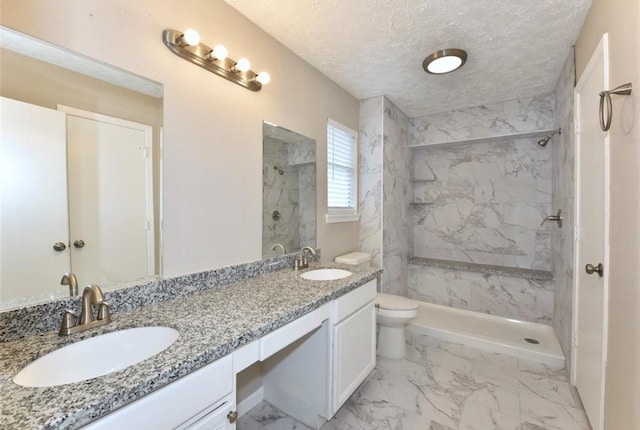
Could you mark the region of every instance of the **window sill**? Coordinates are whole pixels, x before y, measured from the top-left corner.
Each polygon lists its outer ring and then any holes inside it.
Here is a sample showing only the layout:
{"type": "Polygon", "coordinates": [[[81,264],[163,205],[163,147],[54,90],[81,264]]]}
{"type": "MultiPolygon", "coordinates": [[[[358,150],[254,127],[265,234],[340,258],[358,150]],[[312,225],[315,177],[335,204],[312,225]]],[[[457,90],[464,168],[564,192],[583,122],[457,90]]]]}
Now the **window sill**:
{"type": "Polygon", "coordinates": [[[360,220],[360,214],[341,214],[336,213],[332,214],[325,214],[326,224],[336,223],[351,222],[355,222],[360,220]]]}

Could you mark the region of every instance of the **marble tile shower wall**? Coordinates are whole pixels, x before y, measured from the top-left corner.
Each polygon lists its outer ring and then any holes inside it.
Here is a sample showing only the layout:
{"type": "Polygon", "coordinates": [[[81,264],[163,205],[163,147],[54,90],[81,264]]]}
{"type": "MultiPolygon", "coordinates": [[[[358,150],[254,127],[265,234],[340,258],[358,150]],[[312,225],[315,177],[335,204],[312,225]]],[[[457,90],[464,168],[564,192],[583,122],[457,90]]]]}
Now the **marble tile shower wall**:
{"type": "Polygon", "coordinates": [[[383,104],[383,254],[383,283],[382,288],[384,292],[406,296],[407,292],[408,261],[411,256],[413,244],[412,221],[410,210],[411,192],[410,181],[411,151],[408,140],[408,118],[392,103],[384,97],[383,104]]]}
{"type": "Polygon", "coordinates": [[[555,107],[558,123],[558,127],[562,128],[562,135],[554,137],[550,143],[553,161],[553,209],[562,209],[565,215],[563,229],[552,229],[552,271],[555,282],[555,308],[553,316],[553,326],[567,360],[567,369],[571,364],[571,340],[572,318],[573,282],[574,269],[573,265],[574,223],[573,217],[575,201],[574,190],[574,168],[575,152],[574,111],[573,102],[574,98],[575,74],[574,54],[572,49],[567,59],[556,87],[555,97],[556,103],[555,107]]]}
{"type": "MultiPolygon", "coordinates": [[[[414,201],[429,203],[414,206],[414,256],[550,271],[551,224],[540,225],[541,220],[551,213],[551,149],[538,147],[534,138],[501,139],[489,140],[478,143],[454,143],[413,148],[413,177],[430,181],[414,182],[414,201]]],[[[429,142],[456,139],[483,138],[551,129],[554,125],[553,95],[511,101],[493,105],[470,108],[410,120],[410,142],[412,146],[429,142]]]]}
{"type": "Polygon", "coordinates": [[[459,141],[461,140],[512,135],[552,129],[555,123],[554,118],[554,97],[552,93],[548,95],[517,99],[498,103],[466,108],[434,114],[416,118],[410,119],[410,145],[416,145],[459,141]]]}
{"type": "Polygon", "coordinates": [[[551,324],[554,310],[554,294],[553,281],[547,277],[517,277],[504,274],[473,272],[414,264],[410,264],[408,274],[408,297],[416,300],[509,318],[546,324],[551,324]]]}
{"type": "Polygon", "coordinates": [[[300,249],[303,244],[316,245],[315,233],[316,229],[316,202],[315,155],[306,153],[295,143],[286,143],[265,136],[265,141],[263,157],[263,228],[262,255],[269,258],[280,254],[280,250],[271,251],[271,246],[276,243],[282,243],[289,253],[300,249]],[[273,216],[274,211],[279,211],[280,219],[276,220],[273,216]]]}
{"type": "Polygon", "coordinates": [[[382,198],[383,146],[382,131],[383,97],[374,97],[360,102],[359,117],[358,158],[358,184],[359,192],[358,209],[361,217],[359,231],[359,249],[372,255],[372,266],[382,268],[382,198]]]}
{"type": "Polygon", "coordinates": [[[384,97],[376,97],[361,101],[360,110],[359,153],[359,211],[361,215],[360,228],[360,250],[372,254],[372,265],[384,268],[381,289],[384,293],[407,295],[407,267],[412,249],[412,237],[411,216],[409,211],[410,191],[410,150],[408,146],[408,118],[392,103],[384,97]]]}

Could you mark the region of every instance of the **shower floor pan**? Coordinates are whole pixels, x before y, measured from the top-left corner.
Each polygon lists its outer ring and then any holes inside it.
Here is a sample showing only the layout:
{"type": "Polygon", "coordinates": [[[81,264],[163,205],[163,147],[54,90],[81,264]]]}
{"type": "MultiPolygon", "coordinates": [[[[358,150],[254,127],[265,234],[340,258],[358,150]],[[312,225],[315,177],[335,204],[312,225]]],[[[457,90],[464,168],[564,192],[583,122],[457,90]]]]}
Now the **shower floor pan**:
{"type": "Polygon", "coordinates": [[[476,348],[508,355],[541,363],[554,368],[565,368],[565,358],[559,343],[551,326],[537,323],[527,322],[423,302],[417,301],[418,305],[418,316],[408,325],[407,329],[418,334],[423,334],[446,341],[467,345],[476,348]]]}

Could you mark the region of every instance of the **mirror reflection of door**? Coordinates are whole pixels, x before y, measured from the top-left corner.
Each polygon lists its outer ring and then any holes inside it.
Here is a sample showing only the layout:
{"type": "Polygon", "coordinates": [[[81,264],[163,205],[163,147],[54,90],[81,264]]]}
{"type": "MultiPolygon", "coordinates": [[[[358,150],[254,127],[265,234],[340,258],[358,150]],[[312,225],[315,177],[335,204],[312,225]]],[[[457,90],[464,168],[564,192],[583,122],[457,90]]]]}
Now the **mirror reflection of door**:
{"type": "Polygon", "coordinates": [[[106,283],[136,279],[153,275],[155,258],[153,202],[152,147],[152,127],[147,125],[66,107],[60,106],[61,111],[67,112],[67,137],[70,241],[71,269],[78,278],[80,285],[91,283],[106,283]]]}
{"type": "Polygon", "coordinates": [[[0,301],[18,304],[32,296],[50,297],[59,287],[59,279],[69,268],[67,197],[66,180],[66,148],[65,113],[6,98],[0,97],[0,194],[0,301]],[[65,247],[57,246],[58,251],[54,250],[55,243],[62,243],[65,247]]]}
{"type": "Polygon", "coordinates": [[[59,284],[64,272],[74,272],[81,286],[92,283],[112,283],[146,277],[155,274],[155,243],[153,193],[152,126],[61,106],[59,111],[2,97],[0,107],[0,166],[1,170],[0,195],[1,206],[0,219],[0,301],[5,308],[36,298],[53,298],[67,295],[67,289],[59,284]]]}

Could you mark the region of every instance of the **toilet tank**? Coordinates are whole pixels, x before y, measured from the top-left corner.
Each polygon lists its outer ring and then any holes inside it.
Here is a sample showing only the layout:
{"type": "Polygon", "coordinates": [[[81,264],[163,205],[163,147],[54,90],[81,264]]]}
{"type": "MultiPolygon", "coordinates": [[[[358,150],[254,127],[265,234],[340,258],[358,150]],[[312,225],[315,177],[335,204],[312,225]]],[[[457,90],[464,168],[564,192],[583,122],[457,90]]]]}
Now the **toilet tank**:
{"type": "Polygon", "coordinates": [[[363,252],[352,252],[347,254],[336,257],[334,262],[353,266],[357,266],[357,268],[370,267],[371,255],[363,252]]]}

